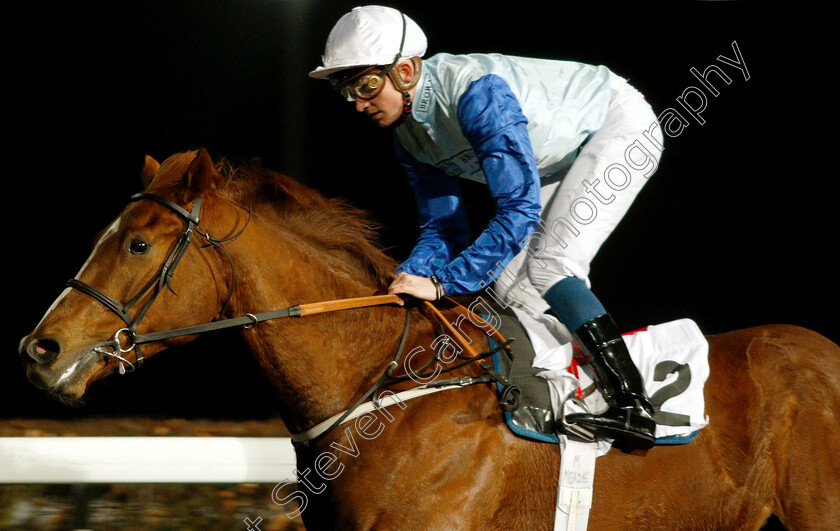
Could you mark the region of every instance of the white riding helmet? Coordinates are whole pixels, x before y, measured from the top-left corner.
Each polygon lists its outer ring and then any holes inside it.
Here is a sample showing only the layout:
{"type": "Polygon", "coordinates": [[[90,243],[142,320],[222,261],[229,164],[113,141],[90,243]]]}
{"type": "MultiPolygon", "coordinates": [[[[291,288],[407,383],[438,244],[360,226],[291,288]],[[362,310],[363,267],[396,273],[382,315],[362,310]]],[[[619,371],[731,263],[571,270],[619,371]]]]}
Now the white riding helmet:
{"type": "Polygon", "coordinates": [[[308,74],[315,79],[326,79],[332,74],[341,70],[365,66],[392,64],[397,59],[421,57],[425,54],[427,47],[427,39],[420,27],[411,19],[396,9],[382,6],[371,5],[355,8],[340,18],[329,34],[322,59],[323,64],[308,74]]]}

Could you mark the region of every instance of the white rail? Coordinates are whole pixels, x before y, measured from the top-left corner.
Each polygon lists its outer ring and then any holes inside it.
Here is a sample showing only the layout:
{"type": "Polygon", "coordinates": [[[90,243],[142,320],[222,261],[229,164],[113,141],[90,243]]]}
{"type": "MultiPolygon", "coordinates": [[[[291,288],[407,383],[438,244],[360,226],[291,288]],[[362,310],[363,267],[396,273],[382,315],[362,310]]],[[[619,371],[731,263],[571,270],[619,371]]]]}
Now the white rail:
{"type": "Polygon", "coordinates": [[[0,437],[0,484],[89,483],[275,483],[294,478],[295,454],[289,438],[249,437],[0,437]]]}

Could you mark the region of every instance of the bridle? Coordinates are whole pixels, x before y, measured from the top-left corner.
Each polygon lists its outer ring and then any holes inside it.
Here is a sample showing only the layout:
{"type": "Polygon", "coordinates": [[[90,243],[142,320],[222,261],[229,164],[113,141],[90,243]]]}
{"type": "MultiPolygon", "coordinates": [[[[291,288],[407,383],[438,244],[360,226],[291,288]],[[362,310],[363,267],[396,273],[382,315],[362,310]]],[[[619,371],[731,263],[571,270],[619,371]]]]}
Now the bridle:
{"type": "Polygon", "coordinates": [[[77,290],[95,299],[123,320],[126,326],[117,330],[109,341],[97,346],[94,350],[99,353],[118,360],[120,364],[119,373],[125,374],[127,365],[129,372],[143,364],[144,358],[141,351],[140,344],[147,341],[138,341],[137,328],[165,286],[174,294],[171,284],[171,279],[177,266],[190,246],[196,233],[204,237],[208,242],[224,252],[230,262],[232,274],[228,295],[220,312],[222,316],[234,290],[235,272],[230,256],[221,244],[232,240],[240,235],[251,221],[251,211],[243,228],[229,237],[218,239],[198,230],[200,219],[202,198],[198,197],[193,202],[190,212],[169,199],[154,194],[138,193],[130,197],[129,203],[148,199],[162,205],[186,222],[186,226],[180,234],[175,245],[155,275],[125,304],[121,304],[100,290],[78,279],[67,280],[66,286],[77,290]],[[151,290],[151,295],[144,305],[132,317],[131,310],[151,290]],[[131,362],[123,356],[134,349],[136,361],[131,362]],[[123,337],[127,338],[127,343],[123,344],[123,337]]]}
{"type": "MultiPolygon", "coordinates": [[[[168,330],[138,334],[137,328],[165,286],[174,293],[170,283],[175,269],[192,243],[194,234],[199,234],[227,256],[231,269],[231,279],[228,295],[219,314],[223,315],[233,292],[235,277],[234,262],[221,244],[234,239],[243,233],[251,221],[251,208],[245,225],[231,236],[219,240],[198,229],[201,210],[201,197],[195,198],[190,211],[163,197],[147,193],[131,195],[130,202],[149,200],[161,204],[187,223],[174,246],[156,274],[126,303],[122,305],[98,289],[78,279],[70,279],[65,285],[93,298],[123,320],[126,326],[116,331],[111,339],[94,348],[95,352],[118,361],[120,375],[133,370],[145,361],[139,346],[143,344],[234,327],[250,327],[264,321],[287,317],[297,317],[339,310],[395,303],[401,299],[396,295],[382,295],[317,302],[254,314],[249,313],[239,317],[215,320],[209,323],[168,330]],[[135,315],[131,316],[131,310],[151,290],[151,296],[135,315]],[[136,356],[133,363],[124,356],[133,350],[136,356]]],[[[406,315],[402,336],[394,357],[379,379],[348,409],[293,438],[294,445],[307,445],[323,438],[339,425],[362,413],[365,400],[373,396],[386,385],[412,379],[409,375],[398,376],[394,374],[405,348],[411,321],[411,310],[406,306],[406,315]]],[[[485,359],[496,352],[508,348],[509,343],[494,329],[494,335],[499,345],[487,352],[479,353],[461,338],[460,334],[430,302],[424,301],[448,333],[469,355],[459,363],[445,370],[447,373],[476,361],[485,359]]],[[[482,362],[486,375],[475,377],[458,377],[432,383],[412,391],[419,393],[405,398],[474,384],[504,380],[482,362]]],[[[456,303],[454,310],[462,316],[484,320],[456,303]]],[[[443,345],[434,357],[417,372],[425,372],[447,347],[443,345]]]]}
{"type": "MultiPolygon", "coordinates": [[[[126,326],[117,330],[110,339],[95,347],[94,351],[107,357],[118,360],[120,375],[132,371],[141,366],[144,360],[141,349],[142,344],[236,327],[250,327],[264,321],[289,317],[296,317],[339,310],[394,303],[401,300],[397,295],[382,295],[334,300],[299,305],[258,313],[248,313],[238,317],[221,319],[231,298],[236,278],[236,272],[232,258],[222,244],[231,241],[241,235],[250,223],[252,215],[251,207],[245,225],[237,232],[225,238],[215,238],[199,229],[202,197],[195,198],[190,211],[168,199],[154,194],[138,193],[130,197],[130,202],[145,200],[153,201],[165,207],[185,221],[186,225],[174,246],[156,274],[126,304],[121,304],[95,287],[78,279],[69,279],[65,285],[93,298],[122,319],[126,326]],[[165,286],[174,294],[170,281],[175,269],[192,243],[194,234],[198,234],[225,254],[230,265],[231,279],[227,297],[216,319],[212,322],[168,330],[137,334],[137,328],[165,286]],[[146,294],[151,291],[150,297],[135,315],[131,316],[131,311],[146,294]],[[135,359],[133,363],[125,357],[131,351],[135,351],[135,359]]],[[[403,334],[407,333],[408,319],[403,334]]]]}

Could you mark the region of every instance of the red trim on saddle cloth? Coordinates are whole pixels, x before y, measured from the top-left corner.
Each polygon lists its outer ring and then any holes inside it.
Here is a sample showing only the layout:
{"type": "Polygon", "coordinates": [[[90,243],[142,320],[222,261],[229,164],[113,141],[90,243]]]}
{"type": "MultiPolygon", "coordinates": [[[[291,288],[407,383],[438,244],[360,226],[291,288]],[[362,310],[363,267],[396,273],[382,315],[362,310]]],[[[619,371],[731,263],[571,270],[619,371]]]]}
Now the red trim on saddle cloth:
{"type": "Polygon", "coordinates": [[[626,336],[635,334],[639,332],[647,331],[648,329],[648,327],[646,326],[642,328],[641,328],[628,332],[622,333],[622,336],[626,336]]]}
{"type": "MultiPolygon", "coordinates": [[[[573,358],[571,364],[566,370],[575,376],[575,377],[579,379],[578,362],[573,358]]],[[[576,398],[581,399],[582,397],[582,390],[578,385],[576,392],[576,398]]],[[[574,348],[577,349],[577,347],[575,344],[574,348]]]]}
{"type": "MultiPolygon", "coordinates": [[[[588,364],[582,352],[576,343],[573,343],[573,357],[570,366],[566,369],[577,378],[579,378],[578,366],[588,364]]],[[[628,332],[622,333],[622,336],[629,336],[640,332],[647,331],[648,326],[628,332]]],[[[582,391],[580,387],[577,387],[576,396],[578,399],[582,398],[582,391]]]]}

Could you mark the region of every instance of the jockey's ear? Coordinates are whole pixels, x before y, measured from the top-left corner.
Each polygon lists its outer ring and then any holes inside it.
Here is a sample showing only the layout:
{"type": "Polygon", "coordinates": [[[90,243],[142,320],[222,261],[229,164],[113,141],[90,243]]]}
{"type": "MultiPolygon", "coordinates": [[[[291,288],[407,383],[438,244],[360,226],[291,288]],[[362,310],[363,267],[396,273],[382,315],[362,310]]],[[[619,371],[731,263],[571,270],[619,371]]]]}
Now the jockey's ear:
{"type": "Polygon", "coordinates": [[[141,181],[143,188],[143,190],[147,189],[160,167],[160,165],[155,159],[148,155],[146,155],[143,169],[141,173],[141,181]]]}
{"type": "Polygon", "coordinates": [[[222,177],[216,170],[213,162],[206,149],[201,148],[196,155],[184,174],[181,182],[184,192],[183,201],[187,202],[191,201],[197,197],[204,195],[213,191],[222,184],[222,177]]]}

